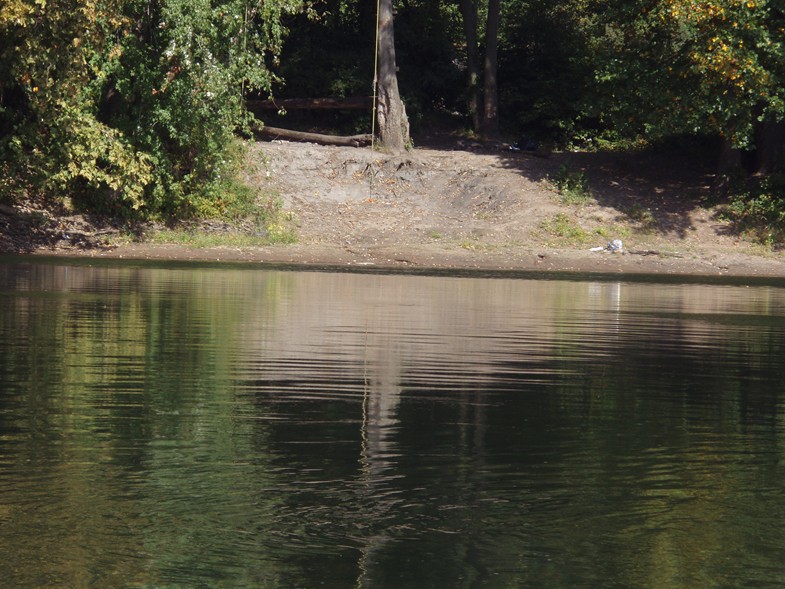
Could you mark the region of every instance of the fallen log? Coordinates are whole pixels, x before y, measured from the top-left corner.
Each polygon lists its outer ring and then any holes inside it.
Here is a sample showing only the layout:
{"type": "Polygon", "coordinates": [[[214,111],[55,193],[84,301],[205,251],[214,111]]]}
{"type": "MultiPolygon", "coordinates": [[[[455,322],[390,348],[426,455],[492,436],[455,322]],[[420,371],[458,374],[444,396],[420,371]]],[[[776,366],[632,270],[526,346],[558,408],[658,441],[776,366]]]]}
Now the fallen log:
{"type": "Polygon", "coordinates": [[[373,101],[372,97],[350,97],[346,98],[338,97],[327,97],[323,98],[299,98],[268,100],[260,100],[250,99],[246,100],[246,104],[249,109],[257,108],[262,109],[306,109],[310,110],[315,109],[338,109],[355,110],[371,109],[373,105],[373,101]]]}
{"type": "Polygon", "coordinates": [[[372,141],[372,134],[367,134],[344,136],[330,135],[297,131],[273,127],[256,125],[253,128],[254,133],[261,137],[271,140],[278,139],[283,139],[293,141],[310,142],[325,145],[347,146],[356,147],[370,145],[372,141]]]}

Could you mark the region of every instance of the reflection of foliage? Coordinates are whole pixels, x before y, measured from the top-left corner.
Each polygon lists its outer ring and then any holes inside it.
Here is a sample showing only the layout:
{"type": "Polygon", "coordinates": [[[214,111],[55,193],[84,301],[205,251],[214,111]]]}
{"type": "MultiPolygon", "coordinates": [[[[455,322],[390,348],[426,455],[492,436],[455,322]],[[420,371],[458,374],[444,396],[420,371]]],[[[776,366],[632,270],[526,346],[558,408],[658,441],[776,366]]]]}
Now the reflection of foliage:
{"type": "MultiPolygon", "coordinates": [[[[0,346],[0,366],[5,394],[14,391],[13,411],[9,411],[10,393],[0,397],[0,434],[14,436],[13,448],[3,446],[3,459],[19,463],[22,483],[11,493],[4,493],[2,509],[11,504],[15,517],[5,520],[0,546],[6,553],[10,538],[30,538],[10,566],[0,565],[3,580],[15,587],[35,586],[44,577],[60,587],[82,586],[87,569],[93,582],[103,587],[167,586],[178,566],[201,573],[204,580],[233,555],[240,570],[247,555],[225,550],[248,522],[245,506],[254,505],[260,518],[274,498],[259,497],[258,488],[270,486],[265,454],[256,446],[264,431],[259,419],[237,419],[238,408],[232,387],[232,353],[242,348],[241,340],[260,312],[270,317],[280,290],[243,272],[186,272],[176,275],[176,270],[77,268],[65,275],[48,267],[32,269],[23,291],[5,299],[0,309],[0,333],[6,342],[15,333],[21,345],[0,346]],[[239,284],[250,301],[264,300],[264,306],[237,304],[239,284]],[[47,532],[27,534],[43,524],[47,532]],[[39,484],[56,478],[61,485],[39,484]],[[116,558],[121,553],[135,558],[116,558]]],[[[277,586],[275,565],[265,560],[254,577],[269,580],[264,586],[277,586]]],[[[259,526],[255,541],[273,544],[266,536],[267,526],[259,526]]]]}
{"type": "Polygon", "coordinates": [[[346,300],[323,287],[331,274],[209,269],[69,268],[32,265],[19,273],[18,287],[5,280],[0,315],[2,466],[13,478],[3,489],[1,548],[17,557],[0,562],[1,577],[11,586],[82,585],[86,570],[100,587],[197,585],[208,581],[215,587],[309,587],[323,581],[327,570],[334,586],[395,586],[542,586],[601,586],[612,578],[630,588],[678,576],[683,586],[742,585],[752,567],[761,575],[780,570],[780,526],[764,526],[782,506],[780,460],[783,434],[778,420],[785,370],[779,289],[635,284],[615,281],[491,280],[367,276],[350,279],[346,300]],[[392,421],[384,425],[386,447],[368,445],[365,396],[377,386],[401,396],[392,421]],[[397,301],[400,313],[390,314],[389,300],[397,301]]]}

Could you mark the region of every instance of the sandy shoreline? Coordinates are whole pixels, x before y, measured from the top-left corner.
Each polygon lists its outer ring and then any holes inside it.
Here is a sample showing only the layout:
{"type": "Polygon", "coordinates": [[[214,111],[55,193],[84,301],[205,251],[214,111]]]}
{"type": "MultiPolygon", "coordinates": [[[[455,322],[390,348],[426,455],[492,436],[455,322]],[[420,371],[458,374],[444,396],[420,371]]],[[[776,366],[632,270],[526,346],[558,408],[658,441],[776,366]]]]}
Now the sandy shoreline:
{"type": "Polygon", "coordinates": [[[372,270],[376,271],[430,273],[534,273],[543,275],[572,273],[625,278],[661,276],[670,280],[676,277],[730,278],[745,279],[782,279],[785,287],[785,261],[780,257],[762,257],[730,252],[706,258],[691,256],[625,254],[544,248],[536,251],[513,248],[491,251],[468,251],[431,246],[417,246],[381,247],[369,250],[354,250],[321,244],[302,244],[247,248],[223,247],[204,248],[186,247],[179,245],[130,244],[106,249],[39,249],[30,257],[40,260],[47,257],[62,259],[73,258],[86,262],[91,260],[120,261],[219,263],[239,263],[274,267],[309,268],[333,268],[346,271],[372,270]]]}

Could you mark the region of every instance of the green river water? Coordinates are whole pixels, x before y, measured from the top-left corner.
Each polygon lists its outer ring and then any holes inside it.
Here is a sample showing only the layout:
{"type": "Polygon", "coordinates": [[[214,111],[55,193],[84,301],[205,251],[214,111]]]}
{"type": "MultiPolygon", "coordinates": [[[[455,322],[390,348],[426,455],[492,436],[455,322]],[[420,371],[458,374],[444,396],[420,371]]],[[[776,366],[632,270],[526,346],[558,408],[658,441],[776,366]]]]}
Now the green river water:
{"type": "Polygon", "coordinates": [[[19,588],[601,588],[785,587],[785,283],[732,284],[583,277],[393,275],[236,266],[109,264],[3,258],[0,266],[0,587],[19,588]]]}

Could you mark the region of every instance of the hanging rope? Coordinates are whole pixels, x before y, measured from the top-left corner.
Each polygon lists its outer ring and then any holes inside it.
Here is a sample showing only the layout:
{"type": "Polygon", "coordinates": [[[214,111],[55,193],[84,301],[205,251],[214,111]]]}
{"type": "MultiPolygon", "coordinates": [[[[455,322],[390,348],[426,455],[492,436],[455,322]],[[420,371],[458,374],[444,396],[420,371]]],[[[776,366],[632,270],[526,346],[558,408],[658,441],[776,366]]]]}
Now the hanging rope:
{"type": "Polygon", "coordinates": [[[375,138],[375,128],[378,81],[378,58],[379,36],[379,22],[380,0],[377,0],[376,5],[376,16],[375,39],[374,62],[373,89],[372,112],[372,123],[371,146],[373,151],[375,138]]]}
{"type": "MultiPolygon", "coordinates": [[[[378,75],[378,58],[379,36],[379,22],[380,0],[377,0],[376,5],[375,47],[374,52],[374,70],[372,96],[372,120],[371,149],[373,153],[375,145],[375,128],[377,101],[378,75]]],[[[375,174],[371,166],[371,173],[369,177],[369,200],[372,199],[373,191],[373,182],[375,174]]]]}

